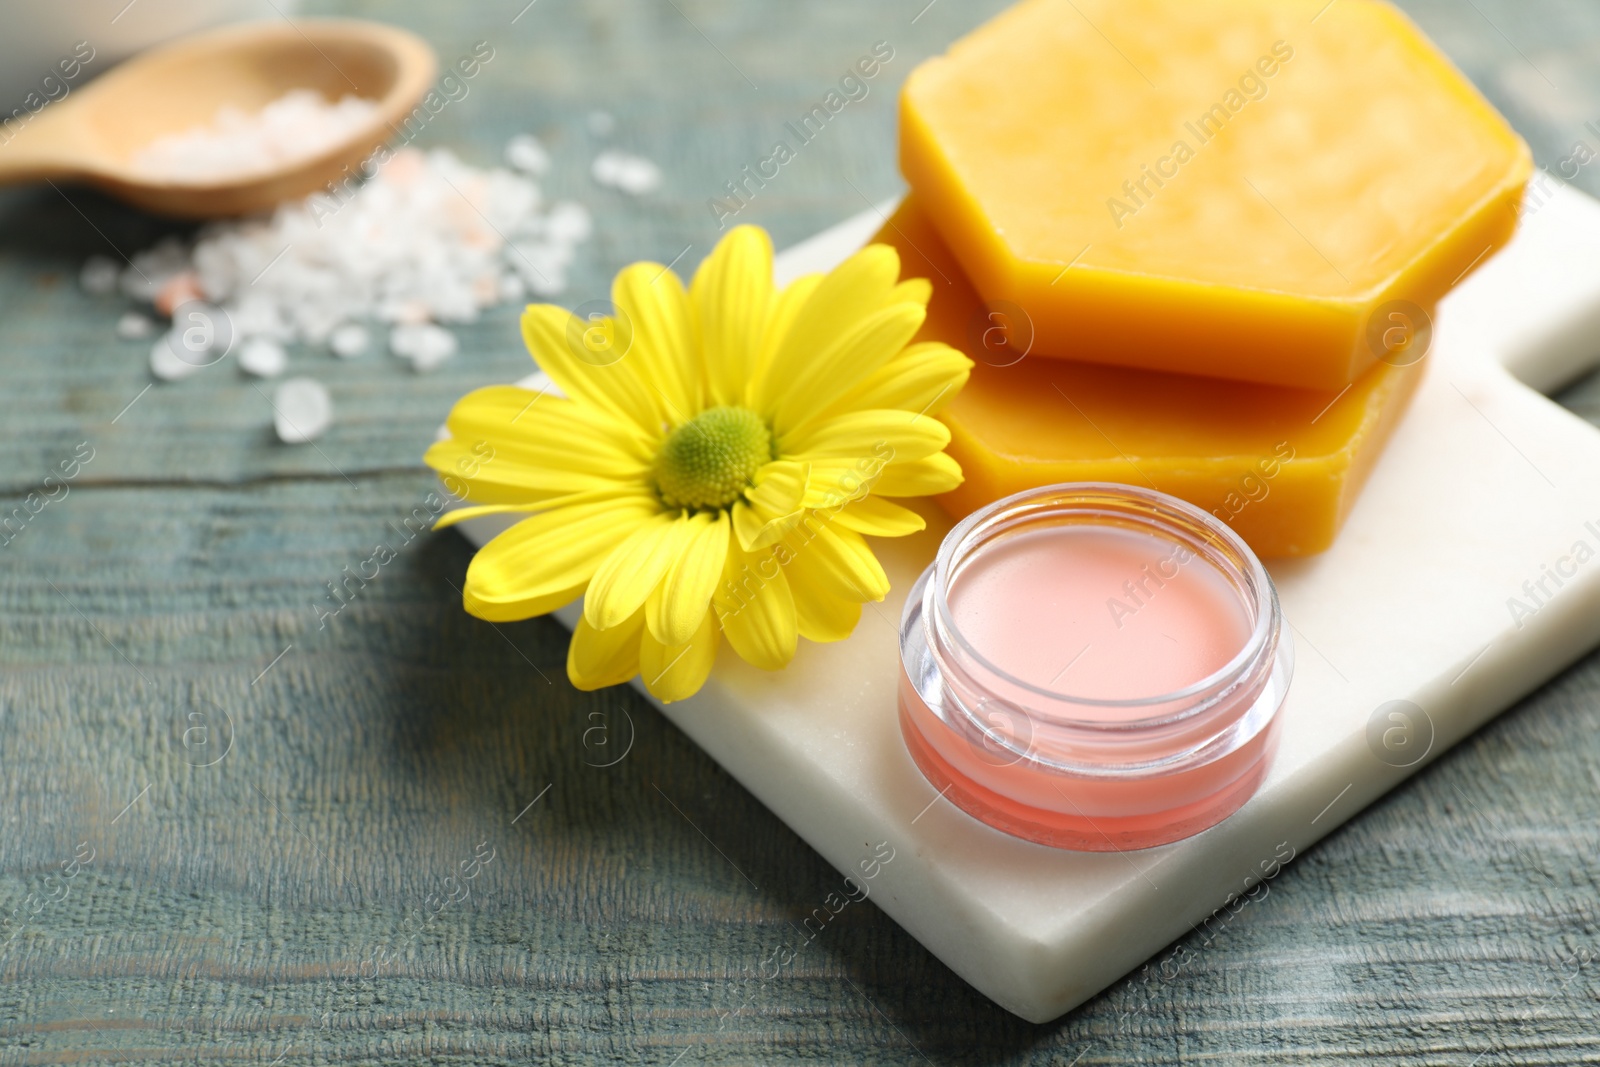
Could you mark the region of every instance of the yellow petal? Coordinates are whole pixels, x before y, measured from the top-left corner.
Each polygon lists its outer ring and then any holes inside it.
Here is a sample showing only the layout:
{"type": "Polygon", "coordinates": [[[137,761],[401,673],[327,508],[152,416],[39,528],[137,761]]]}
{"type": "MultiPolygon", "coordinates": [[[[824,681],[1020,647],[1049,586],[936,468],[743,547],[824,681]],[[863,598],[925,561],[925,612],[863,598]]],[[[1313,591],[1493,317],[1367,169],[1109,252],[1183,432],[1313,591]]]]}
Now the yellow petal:
{"type": "Polygon", "coordinates": [[[763,514],[779,515],[788,514],[798,509],[805,494],[809,471],[808,464],[792,461],[775,461],[766,464],[759,469],[752,480],[752,486],[746,493],[746,498],[763,514]]]}
{"type": "Polygon", "coordinates": [[[700,513],[687,521],[688,530],[678,542],[677,557],[668,573],[646,602],[646,625],[656,640],[665,645],[680,645],[696,632],[710,612],[710,601],[722,572],[730,541],[730,526],[726,513],[718,513],[714,519],[708,513],[700,513]]]}
{"type": "Polygon", "coordinates": [[[871,549],[858,533],[829,524],[823,517],[812,513],[784,539],[783,544],[790,554],[785,565],[791,568],[799,566],[806,579],[828,592],[860,601],[881,601],[889,589],[888,579],[871,549]]]}
{"type": "Polygon", "coordinates": [[[862,612],[862,603],[838,592],[818,558],[789,555],[784,570],[796,609],[798,632],[808,640],[820,643],[836,642],[850,636],[859,622],[862,612]]]}
{"type": "Polygon", "coordinates": [[[972,361],[958,351],[943,343],[930,342],[911,345],[898,356],[870,375],[857,386],[830,406],[825,415],[835,415],[862,409],[900,409],[926,416],[935,416],[958,394],[969,378],[972,361]]]}
{"type": "Polygon", "coordinates": [[[840,527],[870,536],[887,537],[905,536],[926,529],[925,520],[913,510],[877,497],[869,496],[848,505],[834,514],[833,521],[840,527]]]}
{"type": "Polygon", "coordinates": [[[577,689],[588,691],[624,683],[640,672],[640,639],[643,628],[643,614],[641,610],[615,627],[602,631],[589,625],[586,618],[580,617],[569,645],[567,669],[569,679],[577,689]]]}
{"type": "Polygon", "coordinates": [[[445,425],[451,437],[431,445],[423,461],[438,473],[452,495],[486,504],[519,504],[616,485],[647,486],[655,445],[608,413],[587,410],[568,399],[512,386],[493,386],[471,392],[456,402],[445,425]]]}
{"type": "Polygon", "coordinates": [[[616,480],[644,479],[655,456],[659,436],[649,437],[608,411],[586,407],[569,399],[511,386],[495,386],[474,391],[455,403],[446,423],[451,438],[436,443],[425,458],[441,474],[498,485],[513,485],[518,479],[504,470],[545,470],[545,475],[588,476],[616,480]]]}
{"type": "Polygon", "coordinates": [[[711,405],[741,404],[756,369],[774,295],[772,246],[766,231],[754,226],[739,226],[725,235],[695,273],[689,294],[696,313],[711,405]]]}
{"type": "Polygon", "coordinates": [[[463,607],[471,616],[495,623],[520,621],[551,612],[573,602],[583,595],[587,583],[581,583],[576,585],[542,593],[522,599],[480,599],[470,587],[463,590],[463,607]]]}
{"type": "Polygon", "coordinates": [[[877,495],[893,497],[908,497],[934,495],[950,491],[962,484],[964,479],[959,464],[945,452],[916,460],[891,463],[883,469],[871,489],[877,495]]]}
{"type": "Polygon", "coordinates": [[[754,475],[752,488],[733,507],[734,529],[743,548],[748,551],[771,546],[797,520],[807,493],[809,465],[791,461],[776,461],[765,466],[754,475]]]}
{"type": "Polygon", "coordinates": [[[936,419],[918,416],[896,409],[875,409],[852,412],[821,421],[802,431],[780,438],[779,445],[783,458],[816,459],[832,457],[886,459],[890,463],[916,460],[941,451],[950,441],[949,430],[936,419]]]}
{"type": "Polygon", "coordinates": [[[931,300],[933,289],[931,280],[924,278],[912,278],[899,282],[890,293],[890,302],[911,302],[920,304],[925,307],[931,300]]]}
{"type": "Polygon", "coordinates": [[[719,632],[712,614],[708,610],[690,639],[679,645],[666,645],[656,639],[646,626],[640,637],[640,674],[649,692],[665,704],[691,696],[702,687],[713,666],[719,641],[719,632]]]}
{"type": "Polygon", "coordinates": [[[584,616],[595,629],[605,630],[618,625],[638,613],[672,565],[690,521],[677,513],[663,513],[651,517],[610,553],[596,571],[585,596],[584,616]]]}
{"type": "Polygon", "coordinates": [[[798,632],[807,640],[818,643],[832,643],[849,638],[859,623],[863,610],[862,603],[828,594],[820,589],[812,589],[803,594],[795,591],[798,632]]]}
{"type": "Polygon", "coordinates": [[[717,597],[716,607],[723,633],[736,653],[751,664],[765,670],[779,670],[793,659],[798,639],[798,627],[795,604],[788,582],[772,551],[746,553],[736,548],[729,552],[724,573],[723,594],[717,597]]]}
{"type": "MultiPolygon", "coordinates": [[[[465,521],[489,515],[522,513],[529,515],[554,509],[606,502],[658,506],[658,499],[647,490],[634,487],[609,486],[601,489],[551,496],[529,503],[475,505],[455,508],[442,513],[434,523],[434,529],[444,529],[465,521]]],[[[404,520],[408,527],[419,520],[420,508],[404,520]]]]}
{"type": "Polygon", "coordinates": [[[540,367],[574,403],[609,414],[646,436],[661,436],[659,394],[638,374],[639,356],[633,350],[637,341],[630,318],[625,329],[611,320],[586,321],[554,305],[528,305],[521,319],[524,342],[540,367]],[[585,338],[604,337],[606,344],[597,350],[586,343],[585,338]]]}
{"type": "Polygon", "coordinates": [[[756,410],[770,417],[792,390],[792,383],[801,379],[817,360],[818,354],[836,346],[842,334],[853,331],[864,318],[882,309],[891,297],[899,271],[899,255],[887,245],[874,244],[860,250],[816,284],[801,308],[779,310],[787,313],[782,333],[752,395],[756,410]]]}
{"type": "Polygon", "coordinates": [[[620,271],[613,282],[612,297],[615,308],[632,322],[632,347],[624,359],[657,396],[651,398],[661,420],[677,426],[693,417],[701,407],[702,372],[690,299],[677,275],[656,263],[634,263],[620,271]]]}
{"type": "Polygon", "coordinates": [[[577,437],[587,446],[609,445],[612,453],[623,451],[648,461],[653,455],[652,444],[658,435],[631,433],[632,427],[610,411],[557,394],[555,385],[551,384],[538,391],[512,385],[495,385],[473,390],[455,403],[446,421],[452,436],[459,438],[486,436],[509,443],[518,442],[545,429],[563,437],[577,437]]]}
{"type": "Polygon", "coordinates": [[[776,401],[767,397],[780,397],[785,383],[773,377],[773,367],[779,350],[785,343],[811,298],[824,280],[824,274],[808,274],[797,278],[777,294],[771,305],[771,309],[754,373],[745,393],[747,405],[765,414],[776,401]]]}
{"type": "Polygon", "coordinates": [[[897,281],[900,266],[898,253],[888,245],[872,244],[860,250],[824,277],[811,295],[775,354],[775,370],[782,376],[792,376],[809,364],[814,355],[841,326],[854,324],[887,302],[897,281]]]}
{"type": "Polygon", "coordinates": [[[550,501],[575,494],[604,492],[623,493],[649,491],[649,481],[644,468],[627,474],[619,464],[617,474],[598,474],[572,469],[583,464],[576,446],[570,453],[572,466],[560,466],[558,461],[529,463],[522,452],[482,439],[473,441],[450,439],[434,443],[425,454],[423,461],[437,472],[447,492],[455,498],[488,504],[533,505],[523,510],[546,507],[550,501]]]}
{"type": "Polygon", "coordinates": [[[815,459],[811,461],[811,473],[803,506],[812,510],[834,511],[850,502],[863,499],[872,491],[880,473],[886,466],[890,452],[886,443],[875,446],[876,454],[851,458],[815,459]]]}
{"type": "Polygon", "coordinates": [[[822,341],[801,370],[796,371],[772,411],[771,422],[775,433],[781,435],[802,424],[823,410],[873,372],[900,353],[922,325],[926,312],[925,307],[912,303],[899,303],[875,310],[855,321],[839,320],[835,322],[835,333],[822,341]]]}
{"type": "Polygon", "coordinates": [[[604,557],[660,507],[642,498],[636,500],[610,501],[554,509],[527,518],[491,540],[474,556],[466,575],[464,599],[468,612],[491,621],[508,621],[544,614],[579,596],[604,557]]]}
{"type": "Polygon", "coordinates": [[[537,509],[522,505],[484,505],[486,506],[460,507],[445,512],[433,523],[433,528],[437,530],[451,527],[461,522],[490,515],[514,513],[527,513],[537,509]]]}

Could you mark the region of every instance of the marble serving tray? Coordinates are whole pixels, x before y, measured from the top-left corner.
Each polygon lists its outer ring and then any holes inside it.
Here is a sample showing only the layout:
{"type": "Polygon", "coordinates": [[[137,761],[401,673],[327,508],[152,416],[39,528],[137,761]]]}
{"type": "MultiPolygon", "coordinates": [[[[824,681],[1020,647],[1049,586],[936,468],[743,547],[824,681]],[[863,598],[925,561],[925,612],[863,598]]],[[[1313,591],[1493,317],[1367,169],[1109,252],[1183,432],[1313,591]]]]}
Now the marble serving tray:
{"type": "MultiPolygon", "coordinates": [[[[1297,646],[1297,672],[1285,707],[1277,760],[1258,794],[1226,822],[1189,840],[1139,852],[1089,854],[1052,850],[995,832],[952,806],[917,772],[901,741],[896,718],[897,627],[905,592],[932,557],[946,525],[910,539],[875,543],[895,588],[885,603],[869,607],[850,640],[825,647],[804,642],[791,668],[772,675],[743,665],[726,648],[703,692],[661,711],[839,870],[854,875],[888,841],[895,858],[875,868],[870,898],[964,979],[1005,1008],[1032,1021],[1045,1021],[1075,1007],[1205,921],[1234,895],[1243,893],[1600,641],[1600,431],[1542,396],[1600,361],[1600,202],[1548,183],[1531,197],[1519,237],[1460,286],[1439,309],[1426,379],[1332,550],[1314,558],[1270,563],[1297,646]]],[[[778,259],[781,278],[830,268],[868,240],[886,218],[886,208],[869,211],[789,250],[778,259]]],[[[481,519],[460,528],[479,545],[509,523],[481,519]]]]}

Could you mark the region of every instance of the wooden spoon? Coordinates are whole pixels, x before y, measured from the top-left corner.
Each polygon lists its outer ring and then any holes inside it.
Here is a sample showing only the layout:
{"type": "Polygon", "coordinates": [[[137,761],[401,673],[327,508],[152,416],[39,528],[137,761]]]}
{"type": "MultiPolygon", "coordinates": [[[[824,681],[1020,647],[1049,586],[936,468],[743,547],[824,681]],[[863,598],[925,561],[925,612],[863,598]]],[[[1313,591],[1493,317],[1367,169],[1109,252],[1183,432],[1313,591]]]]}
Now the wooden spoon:
{"type": "Polygon", "coordinates": [[[47,105],[18,128],[17,119],[0,129],[0,183],[61,179],[87,182],[135,205],[160,214],[188,218],[231,216],[265,211],[283,200],[304,196],[354,171],[378,146],[396,135],[435,77],[437,65],[431,46],[411,33],[382,24],[351,20],[284,20],[239,25],[186,37],[135,57],[68,96],[47,105]],[[373,119],[338,146],[277,168],[186,183],[140,172],[132,162],[140,150],[158,137],[212,124],[220,107],[229,104],[251,114],[296,87],[314,89],[331,101],[351,94],[378,102],[373,119]]]}

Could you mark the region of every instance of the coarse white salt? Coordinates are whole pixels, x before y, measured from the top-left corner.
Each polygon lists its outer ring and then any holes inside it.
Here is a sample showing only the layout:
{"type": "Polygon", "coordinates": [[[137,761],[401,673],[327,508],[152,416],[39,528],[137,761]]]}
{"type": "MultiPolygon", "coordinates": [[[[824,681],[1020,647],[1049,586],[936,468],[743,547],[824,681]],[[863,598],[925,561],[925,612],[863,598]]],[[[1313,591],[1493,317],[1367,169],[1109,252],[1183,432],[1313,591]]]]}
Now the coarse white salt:
{"type": "Polygon", "coordinates": [[[161,380],[185,378],[238,347],[244,369],[271,370],[277,360],[254,342],[326,344],[337,357],[353,358],[370,347],[373,325],[388,327],[390,348],[420,373],[431,371],[458,351],[456,337],[441,324],[473,320],[485,308],[534,295],[551,298],[564,290],[577,247],[593,235],[593,218],[576,202],[545,203],[538,184],[528,174],[500,168],[474,169],[447,151],[406,148],[386,154],[364,182],[356,178],[305,199],[280,205],[271,216],[214,223],[203,228],[191,246],[172,236],[135,255],[115,283],[124,294],[147,305],[165,305],[197,293],[216,307],[195,300],[174,310],[184,321],[184,331],[162,337],[151,350],[151,370],[161,380]]]}
{"type": "Polygon", "coordinates": [[[561,202],[546,208],[537,183],[508,169],[475,169],[441,148],[427,153],[408,148],[393,153],[370,180],[281,205],[271,217],[218,223],[205,227],[191,250],[170,239],[136,255],[119,283],[126,294],[150,302],[192,269],[206,298],[225,309],[239,338],[265,337],[281,343],[326,343],[338,326],[372,320],[390,324],[465,322],[506,298],[505,276],[514,274],[527,289],[548,297],[563,292],[576,246],[589,238],[593,221],[582,205],[561,202]]]}
{"type": "Polygon", "coordinates": [[[226,318],[219,309],[195,300],[180,309],[171,326],[153,343],[150,354],[150,369],[157,378],[164,381],[177,381],[191,376],[225,357],[231,349],[233,337],[226,318]]]}
{"type": "Polygon", "coordinates": [[[150,248],[135,254],[128,267],[121,272],[117,287],[129,298],[152,304],[159,293],[175,276],[189,268],[189,251],[178,237],[170,235],[163,238],[150,248]]]}
{"type": "Polygon", "coordinates": [[[187,358],[181,358],[174,346],[169,332],[158,338],[153,344],[150,351],[150,370],[161,381],[179,381],[200,371],[207,364],[187,358]]]}
{"type": "Polygon", "coordinates": [[[124,339],[141,339],[151,336],[155,330],[155,322],[144,315],[137,312],[127,312],[119,318],[116,328],[118,337],[124,339]]]}
{"type": "Polygon", "coordinates": [[[648,159],[614,150],[608,150],[595,157],[591,169],[592,176],[597,183],[614,188],[633,196],[645,195],[660,188],[663,176],[659,167],[648,159]]]}
{"type": "Polygon", "coordinates": [[[520,134],[513,137],[508,143],[505,150],[505,162],[514,169],[536,177],[541,177],[547,173],[551,165],[551,156],[539,140],[530,134],[520,134]]]}
{"type": "Polygon", "coordinates": [[[116,289],[121,268],[115,261],[103,255],[96,254],[89,257],[81,269],[79,279],[81,287],[87,292],[94,295],[107,295],[116,289]]]}
{"type": "Polygon", "coordinates": [[[523,299],[527,292],[527,287],[519,276],[513,273],[509,273],[502,276],[500,280],[500,297],[503,302],[513,302],[523,299]]]}
{"type": "Polygon", "coordinates": [[[282,442],[293,444],[308,442],[322,435],[333,422],[333,409],[330,394],[322,384],[309,377],[296,377],[283,382],[275,391],[273,403],[275,432],[282,442]]]}
{"type": "Polygon", "coordinates": [[[285,350],[279,343],[263,338],[255,338],[246,342],[239,351],[238,360],[240,366],[246,373],[263,378],[274,378],[283,373],[287,366],[288,358],[285,350]]]}
{"type": "Polygon", "coordinates": [[[252,113],[231,105],[222,106],[209,123],[155,139],[134,155],[133,165],[148,177],[178,184],[203,184],[257,174],[310,159],[348,142],[353,136],[371,127],[378,113],[377,101],[348,95],[335,102],[310,89],[294,89],[252,113]]]}
{"type": "Polygon", "coordinates": [[[579,203],[569,201],[555,203],[545,221],[544,235],[547,240],[557,245],[572,246],[587,240],[591,236],[593,227],[592,217],[588,209],[579,203]]]}
{"type": "Polygon", "coordinates": [[[329,349],[341,359],[351,359],[363,355],[369,346],[370,338],[369,332],[365,326],[351,323],[341,326],[334,330],[329,337],[329,349]]]}
{"type": "Polygon", "coordinates": [[[390,334],[390,350],[396,355],[409,361],[417,372],[424,373],[432,370],[456,353],[458,344],[454,335],[439,327],[427,323],[396,326],[390,334]]]}

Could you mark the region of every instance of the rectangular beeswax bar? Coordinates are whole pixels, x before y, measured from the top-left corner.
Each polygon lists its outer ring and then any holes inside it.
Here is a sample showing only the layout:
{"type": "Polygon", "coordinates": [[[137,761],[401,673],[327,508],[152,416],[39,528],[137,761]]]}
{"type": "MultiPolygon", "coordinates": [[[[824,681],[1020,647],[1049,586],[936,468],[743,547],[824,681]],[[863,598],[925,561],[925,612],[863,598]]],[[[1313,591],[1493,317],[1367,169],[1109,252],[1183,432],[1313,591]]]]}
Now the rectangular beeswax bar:
{"type": "Polygon", "coordinates": [[[1306,390],[1039,358],[1025,352],[1033,328],[1020,308],[982,302],[961,268],[912,197],[902,205],[874,240],[894,246],[902,257],[902,277],[928,277],[935,290],[919,340],[942,341],[968,354],[977,364],[965,389],[940,416],[953,433],[948,450],[962,465],[966,482],[940,501],[957,518],[1002,497],[1029,487],[1068,481],[1109,481],[1151,487],[1188,501],[1225,520],[1262,556],[1304,556],[1329,547],[1421,376],[1425,362],[1379,363],[1346,390],[1306,390]]]}
{"type": "Polygon", "coordinates": [[[1024,0],[912,72],[901,99],[901,166],[906,179],[983,297],[1023,306],[1034,321],[1037,355],[1336,391],[1387,355],[1394,312],[1416,318],[1509,239],[1532,163],[1528,148],[1488,103],[1401,12],[1377,0],[1024,0]]]}

